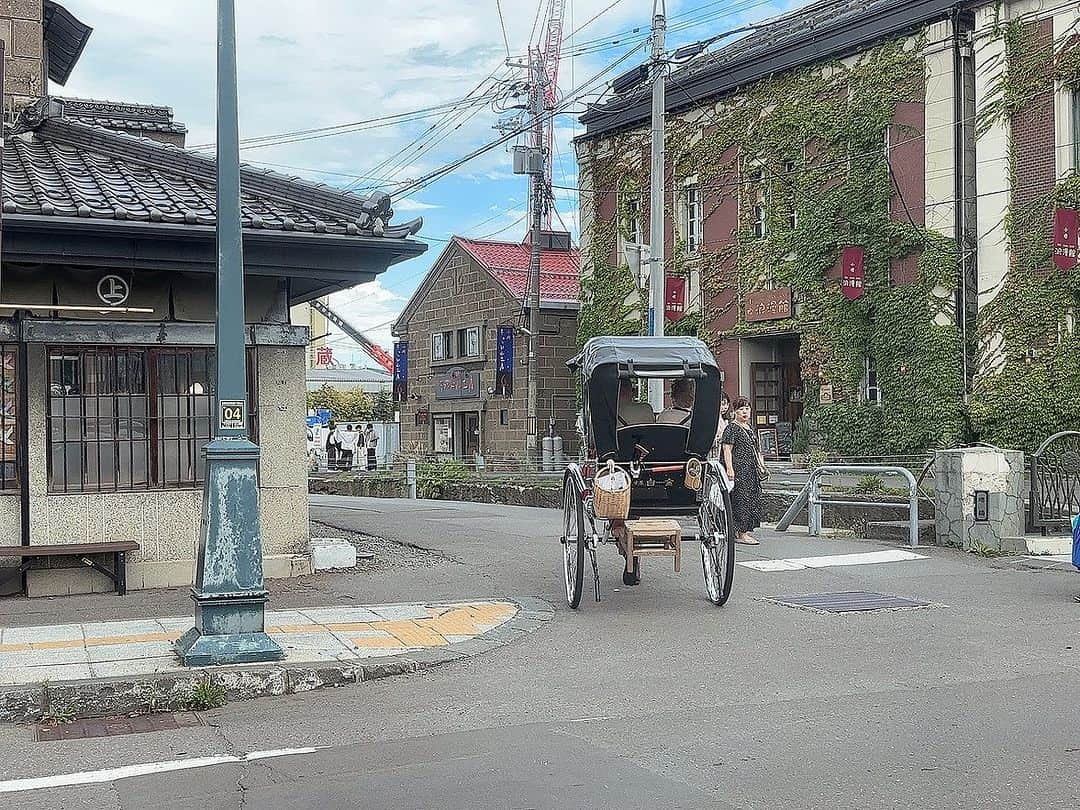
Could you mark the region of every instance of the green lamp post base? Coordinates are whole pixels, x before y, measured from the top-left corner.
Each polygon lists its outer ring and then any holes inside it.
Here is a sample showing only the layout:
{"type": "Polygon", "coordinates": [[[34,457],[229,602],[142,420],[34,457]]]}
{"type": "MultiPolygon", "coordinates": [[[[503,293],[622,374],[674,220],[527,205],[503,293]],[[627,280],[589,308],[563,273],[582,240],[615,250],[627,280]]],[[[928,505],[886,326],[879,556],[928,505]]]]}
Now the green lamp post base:
{"type": "Polygon", "coordinates": [[[195,602],[195,625],[175,642],[175,650],[183,665],[198,667],[284,660],[285,654],[278,644],[265,633],[263,621],[266,593],[248,593],[231,595],[217,594],[210,596],[202,595],[193,590],[192,597],[195,602]]]}
{"type": "Polygon", "coordinates": [[[174,649],[185,666],[237,664],[280,660],[285,657],[283,650],[265,633],[264,616],[267,593],[263,582],[260,522],[256,468],[260,449],[245,438],[217,438],[206,446],[207,471],[203,505],[203,525],[192,597],[195,604],[194,626],[175,643],[174,649]]]}

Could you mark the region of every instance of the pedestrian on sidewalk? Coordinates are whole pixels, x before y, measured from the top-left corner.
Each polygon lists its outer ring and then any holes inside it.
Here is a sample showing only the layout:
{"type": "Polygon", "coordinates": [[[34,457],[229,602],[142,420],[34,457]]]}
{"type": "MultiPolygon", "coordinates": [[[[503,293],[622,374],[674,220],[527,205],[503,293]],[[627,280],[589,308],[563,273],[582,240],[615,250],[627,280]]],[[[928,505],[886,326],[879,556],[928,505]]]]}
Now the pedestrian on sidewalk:
{"type": "Polygon", "coordinates": [[[722,391],[719,412],[719,417],[717,431],[711,453],[712,457],[716,458],[723,462],[722,438],[727,427],[731,419],[731,401],[726,392],[722,391]]]}
{"type": "Polygon", "coordinates": [[[367,455],[367,471],[375,471],[377,464],[376,457],[378,434],[369,422],[364,433],[364,439],[367,455]]]}
{"type": "Polygon", "coordinates": [[[337,468],[340,449],[337,424],[334,420],[330,420],[327,427],[328,432],[325,442],[325,446],[327,457],[327,469],[332,470],[337,468]]]}
{"type": "Polygon", "coordinates": [[[735,420],[727,425],[722,438],[724,462],[728,476],[735,482],[732,497],[733,522],[736,533],[736,542],[749,545],[758,545],[758,540],[750,533],[760,526],[763,511],[761,482],[766,473],[766,468],[750,423],[751,413],[751,402],[746,397],[737,397],[731,407],[735,420]]]}
{"type": "Polygon", "coordinates": [[[340,468],[344,470],[351,470],[358,441],[359,435],[354,429],[353,424],[348,424],[344,432],[339,432],[339,439],[342,458],[340,468]]]}

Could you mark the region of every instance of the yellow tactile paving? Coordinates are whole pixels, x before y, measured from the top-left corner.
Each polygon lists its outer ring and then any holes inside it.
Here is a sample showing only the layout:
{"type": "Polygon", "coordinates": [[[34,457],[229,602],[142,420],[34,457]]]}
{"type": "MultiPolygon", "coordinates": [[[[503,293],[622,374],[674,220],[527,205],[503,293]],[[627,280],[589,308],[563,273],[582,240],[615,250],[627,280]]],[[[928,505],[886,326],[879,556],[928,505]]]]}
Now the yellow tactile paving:
{"type": "MultiPolygon", "coordinates": [[[[445,646],[451,643],[446,637],[475,637],[505,622],[517,612],[517,607],[508,603],[476,603],[444,606],[424,606],[426,617],[414,619],[281,624],[277,626],[268,621],[268,632],[282,635],[318,633],[361,633],[348,641],[357,649],[395,649],[445,646]]],[[[0,644],[0,653],[60,650],[162,641],[173,642],[183,634],[179,631],[171,631],[57,640],[46,640],[0,644]]]]}

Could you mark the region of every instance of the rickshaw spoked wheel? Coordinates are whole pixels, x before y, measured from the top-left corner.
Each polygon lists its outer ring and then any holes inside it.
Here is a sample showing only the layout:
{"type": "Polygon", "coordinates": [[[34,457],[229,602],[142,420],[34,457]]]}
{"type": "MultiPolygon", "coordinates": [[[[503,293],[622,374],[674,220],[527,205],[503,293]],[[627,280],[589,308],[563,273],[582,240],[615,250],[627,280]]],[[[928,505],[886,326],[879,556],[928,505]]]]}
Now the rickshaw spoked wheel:
{"type": "Polygon", "coordinates": [[[583,589],[584,559],[586,541],[585,534],[584,507],[582,493],[571,475],[567,475],[564,480],[563,497],[563,507],[564,517],[563,528],[564,572],[567,602],[570,608],[575,609],[580,605],[583,589]]]}
{"type": "Polygon", "coordinates": [[[713,476],[707,476],[704,485],[702,500],[698,516],[704,579],[708,598],[715,606],[723,606],[730,596],[733,582],[735,555],[734,531],[731,521],[730,495],[720,481],[713,476]]]}
{"type": "Polygon", "coordinates": [[[635,586],[639,584],[641,580],[640,575],[640,557],[635,556],[633,559],[632,571],[626,571],[624,566],[622,577],[623,584],[627,586],[635,586]]]}

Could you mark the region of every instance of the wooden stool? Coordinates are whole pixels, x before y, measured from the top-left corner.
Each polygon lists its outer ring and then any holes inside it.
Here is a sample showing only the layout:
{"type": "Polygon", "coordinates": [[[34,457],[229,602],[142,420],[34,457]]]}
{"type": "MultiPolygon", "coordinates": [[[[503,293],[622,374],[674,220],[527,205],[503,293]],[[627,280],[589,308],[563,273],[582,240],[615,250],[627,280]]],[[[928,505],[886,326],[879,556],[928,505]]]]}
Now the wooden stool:
{"type": "Polygon", "coordinates": [[[653,556],[672,556],[674,560],[674,571],[679,573],[681,564],[681,527],[678,521],[667,519],[640,519],[625,522],[623,539],[626,558],[626,572],[633,572],[633,561],[634,557],[653,556]]]}

